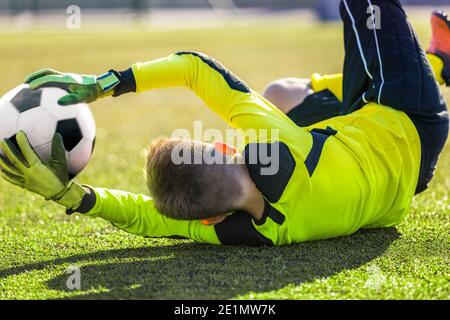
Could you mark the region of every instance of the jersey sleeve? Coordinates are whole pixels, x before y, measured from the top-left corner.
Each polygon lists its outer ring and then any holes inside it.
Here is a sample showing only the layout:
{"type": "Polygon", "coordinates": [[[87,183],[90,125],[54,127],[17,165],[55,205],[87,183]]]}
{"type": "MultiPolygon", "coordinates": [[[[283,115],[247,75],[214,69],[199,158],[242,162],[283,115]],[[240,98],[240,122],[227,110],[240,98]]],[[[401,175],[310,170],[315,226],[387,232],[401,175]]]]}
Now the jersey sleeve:
{"type": "Polygon", "coordinates": [[[256,130],[265,129],[280,129],[280,134],[288,135],[285,129],[290,128],[298,131],[298,128],[284,113],[260,95],[252,90],[249,86],[213,58],[197,52],[179,52],[166,57],[143,63],[135,63],[132,68],[136,83],[136,91],[140,92],[153,89],[179,86],[188,88],[194,91],[206,104],[232,127],[245,130],[250,129],[256,130]]]}
{"type": "Polygon", "coordinates": [[[209,226],[203,225],[199,220],[176,220],[161,214],[155,207],[151,198],[141,194],[134,194],[122,191],[99,188],[91,188],[95,194],[95,204],[89,211],[83,214],[92,217],[99,217],[111,222],[115,227],[134,234],[149,237],[178,237],[187,238],[199,242],[214,244],[220,244],[214,226],[209,226]]]}
{"type": "Polygon", "coordinates": [[[321,75],[315,72],[311,77],[312,88],[315,92],[319,92],[327,89],[335,95],[338,100],[342,102],[343,98],[343,77],[342,73],[335,74],[331,75],[321,75]]]}

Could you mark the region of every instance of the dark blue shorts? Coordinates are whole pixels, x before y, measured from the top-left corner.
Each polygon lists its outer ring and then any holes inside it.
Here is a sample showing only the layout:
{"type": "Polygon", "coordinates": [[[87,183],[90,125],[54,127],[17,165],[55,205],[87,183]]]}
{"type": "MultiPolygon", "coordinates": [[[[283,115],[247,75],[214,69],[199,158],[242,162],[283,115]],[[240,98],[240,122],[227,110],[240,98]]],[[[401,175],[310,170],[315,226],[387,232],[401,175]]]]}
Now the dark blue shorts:
{"type": "Polygon", "coordinates": [[[449,122],[447,106],[434,77],[433,72],[425,53],[420,47],[415,33],[407,18],[399,0],[341,0],[340,11],[344,27],[344,36],[345,56],[343,72],[343,103],[339,102],[328,90],[313,94],[300,105],[287,114],[298,124],[304,126],[335,116],[347,114],[359,109],[368,102],[374,102],[403,111],[409,116],[416,127],[421,141],[421,164],[416,194],[426,189],[433,176],[438,159],[448,136],[449,122]]]}

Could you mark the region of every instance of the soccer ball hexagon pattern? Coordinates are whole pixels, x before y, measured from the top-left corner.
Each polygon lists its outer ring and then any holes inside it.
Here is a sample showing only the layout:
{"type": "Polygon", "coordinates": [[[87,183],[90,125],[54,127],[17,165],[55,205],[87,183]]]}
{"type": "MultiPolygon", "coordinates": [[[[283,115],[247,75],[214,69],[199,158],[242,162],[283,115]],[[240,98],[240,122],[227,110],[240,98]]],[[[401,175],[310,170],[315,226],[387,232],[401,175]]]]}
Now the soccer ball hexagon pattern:
{"type": "Polygon", "coordinates": [[[61,106],[57,103],[58,99],[68,93],[64,90],[59,88],[45,88],[34,90],[23,84],[6,93],[0,100],[0,139],[10,138],[15,144],[15,134],[22,129],[27,135],[31,144],[43,161],[47,161],[51,153],[51,144],[53,136],[57,131],[62,135],[68,163],[69,174],[71,179],[80,173],[87,164],[92,154],[95,142],[96,128],[93,116],[87,104],[82,103],[68,106],[61,106]]]}

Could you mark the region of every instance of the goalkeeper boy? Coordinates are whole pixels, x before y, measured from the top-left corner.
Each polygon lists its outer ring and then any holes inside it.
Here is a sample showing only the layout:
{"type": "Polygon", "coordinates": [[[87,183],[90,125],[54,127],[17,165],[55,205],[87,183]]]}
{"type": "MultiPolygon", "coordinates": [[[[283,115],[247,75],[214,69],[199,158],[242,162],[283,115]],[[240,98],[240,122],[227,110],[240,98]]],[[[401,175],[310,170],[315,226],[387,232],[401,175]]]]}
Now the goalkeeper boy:
{"type": "Polygon", "coordinates": [[[166,87],[183,86],[192,90],[213,110],[232,126],[240,129],[279,130],[279,136],[259,135],[248,139],[240,152],[222,143],[211,144],[181,139],[158,139],[149,147],[147,169],[148,185],[152,198],[120,191],[84,186],[69,181],[61,138],[56,134],[53,143],[53,153],[48,163],[43,163],[32,149],[23,133],[17,135],[18,148],[9,140],[2,141],[1,146],[6,156],[1,158],[2,175],[7,181],[57,202],[66,207],[69,214],[76,212],[92,217],[100,217],[129,232],[147,237],[182,237],[213,244],[277,245],[349,235],[361,228],[389,227],[398,224],[408,212],[413,196],[427,188],[448,135],[448,112],[438,84],[450,84],[450,23],[443,13],[434,13],[432,17],[433,39],[427,55],[423,52],[398,0],[342,0],[340,9],[344,25],[345,57],[343,75],[325,76],[314,75],[308,84],[296,79],[277,81],[267,88],[264,98],[212,58],[195,52],[178,52],[167,57],[143,63],[136,63],[123,72],[112,70],[99,77],[58,73],[48,68],[28,76],[27,81],[31,87],[58,86],[71,92],[59,102],[63,105],[82,101],[91,102],[99,98],[166,87]],[[173,158],[174,150],[191,158],[207,154],[222,157],[225,163],[174,163],[173,158]],[[268,175],[263,173],[268,164],[259,157],[262,148],[277,156],[277,171],[268,175]],[[366,22],[374,21],[374,5],[381,9],[381,29],[366,22]]]}

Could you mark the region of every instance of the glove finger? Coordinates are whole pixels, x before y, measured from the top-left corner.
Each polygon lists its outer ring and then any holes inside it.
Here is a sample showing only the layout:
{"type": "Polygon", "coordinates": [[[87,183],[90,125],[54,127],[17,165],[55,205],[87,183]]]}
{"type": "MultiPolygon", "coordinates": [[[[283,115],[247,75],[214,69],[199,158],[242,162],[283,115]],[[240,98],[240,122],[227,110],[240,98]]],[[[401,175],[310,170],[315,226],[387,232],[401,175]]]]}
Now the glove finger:
{"type": "Polygon", "coordinates": [[[30,82],[29,85],[31,89],[36,89],[44,87],[56,87],[69,91],[70,79],[61,75],[48,75],[36,79],[30,82]]]}
{"type": "Polygon", "coordinates": [[[83,102],[81,98],[78,94],[74,93],[72,93],[67,95],[66,95],[59,99],[58,102],[59,105],[64,106],[76,104],[83,102]]]}
{"type": "Polygon", "coordinates": [[[49,160],[47,165],[52,171],[60,180],[61,182],[65,183],[69,181],[69,175],[67,167],[66,153],[62,137],[60,133],[56,133],[53,138],[52,143],[52,147],[51,156],[49,160]]]}
{"type": "Polygon", "coordinates": [[[40,158],[35,151],[31,145],[26,135],[23,131],[19,131],[16,135],[16,139],[20,149],[27,162],[30,166],[38,162],[42,162],[40,158]]]}
{"type": "Polygon", "coordinates": [[[13,143],[8,139],[4,139],[0,144],[0,146],[9,161],[18,169],[22,172],[28,168],[30,167],[23,156],[13,143]]]}
{"type": "Polygon", "coordinates": [[[37,79],[48,75],[56,75],[61,74],[61,73],[55,70],[49,68],[45,68],[37,71],[30,74],[25,77],[24,82],[28,84],[37,79]]]}
{"type": "Polygon", "coordinates": [[[22,174],[7,158],[2,155],[0,155],[0,169],[10,174],[21,176],[22,174]]]}
{"type": "Polygon", "coordinates": [[[25,184],[24,179],[21,177],[9,174],[9,173],[2,171],[0,173],[5,180],[13,184],[22,188],[24,188],[25,184]]]}
{"type": "Polygon", "coordinates": [[[55,134],[52,140],[51,160],[56,161],[59,163],[66,163],[66,157],[64,144],[63,139],[60,133],[55,133],[55,134]]]}

